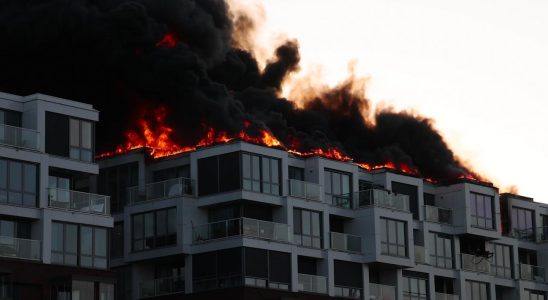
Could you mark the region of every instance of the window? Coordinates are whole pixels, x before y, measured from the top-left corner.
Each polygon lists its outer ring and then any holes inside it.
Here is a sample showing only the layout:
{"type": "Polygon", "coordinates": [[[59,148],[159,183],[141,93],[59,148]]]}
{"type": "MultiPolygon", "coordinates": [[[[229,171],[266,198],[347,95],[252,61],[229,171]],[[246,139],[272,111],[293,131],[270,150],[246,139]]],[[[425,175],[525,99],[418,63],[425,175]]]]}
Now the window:
{"type": "Polygon", "coordinates": [[[111,245],[110,254],[112,258],[116,258],[123,257],[124,251],[124,229],[123,222],[115,222],[114,225],[112,232],[111,245]]]}
{"type": "Polygon", "coordinates": [[[114,300],[114,285],[112,284],[103,283],[99,283],[99,299],[102,300],[114,300]]]}
{"type": "Polygon", "coordinates": [[[493,267],[493,271],[494,275],[508,278],[512,278],[512,261],[511,256],[512,251],[510,246],[498,244],[493,244],[494,248],[493,267]]]}
{"type": "Polygon", "coordinates": [[[93,148],[92,145],[93,140],[92,135],[92,127],[93,127],[91,122],[77,119],[69,119],[70,141],[70,154],[69,158],[90,162],[92,161],[93,148]]]}
{"type": "Polygon", "coordinates": [[[61,206],[62,207],[69,207],[70,197],[70,179],[65,177],[55,176],[50,175],[48,184],[49,190],[49,197],[50,205],[57,207],[61,206]]]}
{"type": "Polygon", "coordinates": [[[212,252],[202,253],[192,255],[193,289],[194,292],[222,288],[228,288],[242,285],[242,248],[232,248],[212,252]]]}
{"type": "Polygon", "coordinates": [[[344,173],[326,169],[324,172],[324,185],[326,201],[335,205],[341,206],[350,207],[351,198],[351,175],[347,173],[344,173]]]}
{"type": "Polygon", "coordinates": [[[13,295],[13,289],[12,284],[11,275],[7,273],[0,273],[0,299],[12,299],[13,295]]]}
{"type": "Polygon", "coordinates": [[[525,300],[546,300],[546,293],[541,291],[529,290],[525,289],[525,300]]]}
{"type": "Polygon", "coordinates": [[[279,167],[280,163],[278,159],[244,153],[242,156],[243,189],[251,191],[269,194],[280,195],[280,180],[279,167]]]}
{"type": "Polygon", "coordinates": [[[418,220],[419,216],[418,201],[418,187],[414,185],[405,184],[400,182],[392,181],[391,186],[392,192],[397,194],[408,195],[409,199],[410,210],[413,215],[413,219],[418,220]]]}
{"type": "Polygon", "coordinates": [[[293,166],[289,166],[288,169],[288,175],[289,179],[299,180],[300,181],[304,181],[304,168],[295,167],[293,166]]]}
{"type": "Polygon", "coordinates": [[[198,180],[199,184],[198,189],[198,195],[203,196],[218,193],[232,191],[240,189],[242,184],[240,174],[241,165],[240,160],[240,152],[234,152],[216,156],[215,156],[198,159],[198,180]]]}
{"type": "Polygon", "coordinates": [[[443,268],[453,268],[453,255],[452,238],[451,236],[438,233],[431,233],[432,239],[433,252],[431,256],[432,256],[432,262],[435,266],[443,268]]]}
{"type": "Polygon", "coordinates": [[[103,269],[107,269],[107,244],[108,238],[107,233],[107,229],[103,228],[64,223],[56,222],[52,222],[52,248],[51,259],[52,263],[68,265],[78,265],[84,267],[96,268],[103,269]]]}
{"type": "MultiPolygon", "coordinates": [[[[128,188],[138,186],[138,175],[139,167],[137,162],[133,162],[126,164],[120,165],[108,168],[104,168],[100,169],[98,181],[98,193],[104,195],[110,195],[111,212],[121,212],[128,201],[128,188]]],[[[139,195],[131,195],[136,197],[139,195]]],[[[135,201],[139,199],[131,199],[135,201]]]]}
{"type": "Polygon", "coordinates": [[[37,197],[37,191],[38,187],[37,182],[37,165],[33,164],[10,160],[0,159],[0,203],[4,203],[25,206],[36,207],[37,197]]]}
{"type": "Polygon", "coordinates": [[[427,286],[427,280],[422,278],[409,277],[403,276],[403,295],[405,300],[424,300],[428,299],[427,286]]]}
{"type": "Polygon", "coordinates": [[[294,240],[296,244],[308,247],[318,248],[322,248],[322,230],[321,213],[319,212],[295,208],[293,221],[294,225],[294,240]]]}
{"type": "Polygon", "coordinates": [[[511,216],[511,224],[513,233],[515,234],[517,238],[526,240],[535,241],[534,211],[517,207],[512,207],[511,216]]]}
{"type": "Polygon", "coordinates": [[[469,300],[489,300],[488,284],[483,282],[471,281],[467,280],[466,283],[466,295],[467,295],[466,299],[469,300]]]}
{"type": "Polygon", "coordinates": [[[471,222],[471,226],[487,229],[494,229],[493,206],[493,198],[494,197],[475,193],[471,193],[470,196],[471,204],[470,202],[471,222]]]}
{"type": "Polygon", "coordinates": [[[139,251],[166,246],[175,245],[177,241],[176,235],[177,231],[176,224],[176,208],[171,208],[138,214],[132,216],[132,223],[133,227],[132,234],[132,247],[133,251],[139,251]]]}
{"type": "Polygon", "coordinates": [[[407,248],[406,227],[406,223],[402,221],[384,218],[380,218],[381,249],[381,253],[384,254],[403,257],[407,257],[407,248]]]}

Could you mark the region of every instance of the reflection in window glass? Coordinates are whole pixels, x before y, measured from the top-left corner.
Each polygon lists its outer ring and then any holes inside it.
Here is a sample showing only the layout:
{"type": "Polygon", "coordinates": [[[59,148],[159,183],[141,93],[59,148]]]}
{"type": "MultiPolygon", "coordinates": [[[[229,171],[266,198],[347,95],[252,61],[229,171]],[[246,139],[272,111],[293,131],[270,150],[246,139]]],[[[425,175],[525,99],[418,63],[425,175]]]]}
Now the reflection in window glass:
{"type": "Polygon", "coordinates": [[[384,218],[380,218],[379,230],[381,235],[381,253],[384,254],[405,257],[407,256],[407,248],[406,227],[405,222],[391,219],[384,218]]]}

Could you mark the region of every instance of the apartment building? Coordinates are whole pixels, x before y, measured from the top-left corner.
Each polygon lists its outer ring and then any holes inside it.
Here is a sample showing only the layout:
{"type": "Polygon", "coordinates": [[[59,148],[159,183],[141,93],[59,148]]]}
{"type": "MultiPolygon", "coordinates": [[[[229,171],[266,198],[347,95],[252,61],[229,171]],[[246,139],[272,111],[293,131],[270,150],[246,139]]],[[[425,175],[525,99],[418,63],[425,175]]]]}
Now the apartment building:
{"type": "Polygon", "coordinates": [[[100,160],[99,193],[110,195],[114,226],[111,236],[110,265],[117,274],[116,299],[326,299],[335,297],[357,299],[401,299],[472,300],[519,299],[546,300],[548,288],[545,271],[548,261],[548,206],[518,195],[501,194],[491,184],[462,180],[433,185],[424,179],[387,169],[368,172],[349,162],[336,161],[316,156],[305,158],[280,150],[237,141],[163,158],[153,159],[142,149],[100,160]]]}
{"type": "Polygon", "coordinates": [[[109,197],[96,194],[96,176],[100,169],[94,161],[94,129],[100,114],[90,105],[40,94],[22,96],[0,93],[0,299],[18,300],[37,299],[58,299],[107,300],[114,299],[115,276],[109,269],[108,253],[109,233],[113,225],[113,219],[110,215],[109,197]]]}

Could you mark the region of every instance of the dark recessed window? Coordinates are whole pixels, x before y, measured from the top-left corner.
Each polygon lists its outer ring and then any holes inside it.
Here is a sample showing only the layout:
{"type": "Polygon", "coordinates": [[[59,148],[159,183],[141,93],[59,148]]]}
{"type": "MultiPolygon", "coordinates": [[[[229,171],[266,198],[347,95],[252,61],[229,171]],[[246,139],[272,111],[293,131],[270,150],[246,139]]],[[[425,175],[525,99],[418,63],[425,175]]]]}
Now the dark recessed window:
{"type": "Polygon", "coordinates": [[[175,245],[177,241],[176,232],[177,234],[176,221],[176,208],[170,208],[144,213],[132,215],[132,247],[133,251],[139,251],[161,247],[175,245]]]}

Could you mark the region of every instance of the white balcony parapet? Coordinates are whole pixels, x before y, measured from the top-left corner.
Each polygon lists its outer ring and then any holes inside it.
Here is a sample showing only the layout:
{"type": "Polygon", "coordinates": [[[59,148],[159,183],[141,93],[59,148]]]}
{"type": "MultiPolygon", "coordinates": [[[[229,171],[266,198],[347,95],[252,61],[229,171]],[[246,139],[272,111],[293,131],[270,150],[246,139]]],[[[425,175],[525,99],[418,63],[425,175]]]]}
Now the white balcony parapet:
{"type": "Polygon", "coordinates": [[[184,292],[185,288],[185,281],[184,276],[176,276],[174,277],[168,277],[155,279],[142,282],[139,287],[140,298],[145,298],[154,297],[158,296],[184,292]]]}
{"type": "Polygon", "coordinates": [[[2,124],[0,124],[0,144],[2,144],[20,148],[28,149],[37,151],[40,150],[40,145],[39,132],[35,130],[2,124]]]}
{"type": "Polygon", "coordinates": [[[357,203],[356,207],[360,207],[374,206],[387,208],[409,212],[410,211],[409,200],[409,196],[400,194],[391,193],[385,190],[377,189],[368,189],[370,190],[365,190],[354,193],[353,201],[357,203]]]}
{"type": "Polygon", "coordinates": [[[362,299],[362,293],[363,293],[361,288],[351,287],[341,286],[335,285],[334,290],[335,297],[340,297],[352,299],[362,299]]]}
{"type": "Polygon", "coordinates": [[[48,188],[48,203],[49,207],[75,211],[99,214],[110,215],[110,196],[101,195],[83,192],[54,188],[48,188]]]}
{"type": "Polygon", "coordinates": [[[471,254],[462,253],[461,255],[462,265],[462,269],[475,272],[484,273],[491,273],[491,265],[490,261],[486,258],[482,256],[478,256],[471,254]]]}
{"type": "Polygon", "coordinates": [[[14,258],[41,261],[41,242],[38,240],[25,239],[17,238],[6,236],[0,236],[0,257],[14,258]]]}
{"type": "Polygon", "coordinates": [[[189,178],[179,177],[181,178],[177,178],[146,184],[144,188],[137,186],[128,188],[128,203],[137,203],[147,201],[151,201],[183,196],[183,195],[194,196],[195,181],[189,178]]]}
{"type": "Polygon", "coordinates": [[[299,291],[316,293],[325,294],[327,293],[327,277],[323,276],[316,275],[304,274],[298,273],[298,281],[299,291]]]}
{"type": "Polygon", "coordinates": [[[545,270],[543,267],[532,265],[520,263],[519,265],[520,271],[520,277],[521,279],[530,280],[534,281],[545,282],[545,270]]]}
{"type": "Polygon", "coordinates": [[[347,234],[343,233],[334,232],[330,232],[331,242],[331,249],[342,251],[360,253],[362,252],[362,240],[360,236],[347,234]]]}
{"type": "Polygon", "coordinates": [[[287,224],[278,223],[248,218],[237,218],[210,223],[193,227],[193,242],[201,242],[216,239],[225,238],[233,236],[243,236],[262,239],[272,240],[286,243],[290,243],[292,235],[290,228],[287,224]]]}
{"type": "Polygon", "coordinates": [[[369,299],[384,300],[396,300],[396,290],[394,286],[385,285],[373,283],[369,283],[370,296],[369,299]]]}
{"type": "Polygon", "coordinates": [[[459,295],[450,294],[440,293],[435,293],[435,300],[458,300],[460,299],[459,295]]]}
{"type": "Polygon", "coordinates": [[[444,208],[435,206],[424,205],[425,213],[425,217],[426,221],[448,224],[452,224],[452,210],[448,208],[444,208]]]}
{"type": "Polygon", "coordinates": [[[309,182],[293,179],[289,179],[288,182],[289,192],[289,196],[298,198],[302,198],[308,200],[317,201],[321,201],[320,197],[322,189],[320,185],[315,183],[309,182]]]}

